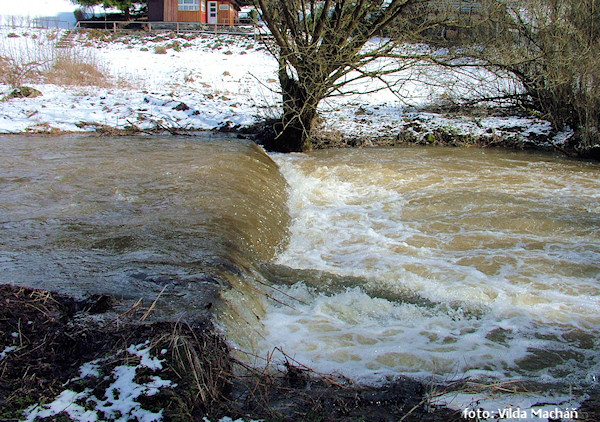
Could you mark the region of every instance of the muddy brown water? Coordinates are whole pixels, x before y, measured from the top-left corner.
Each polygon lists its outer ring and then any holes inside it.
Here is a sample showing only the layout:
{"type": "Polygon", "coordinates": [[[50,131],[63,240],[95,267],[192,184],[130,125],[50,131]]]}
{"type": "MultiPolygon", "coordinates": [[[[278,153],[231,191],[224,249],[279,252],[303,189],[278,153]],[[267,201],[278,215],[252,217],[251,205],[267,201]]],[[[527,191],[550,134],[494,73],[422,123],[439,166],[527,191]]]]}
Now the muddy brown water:
{"type": "Polygon", "coordinates": [[[161,312],[172,317],[193,313],[212,303],[217,289],[235,284],[239,287],[256,262],[270,259],[286,236],[289,218],[286,206],[286,183],[269,157],[255,145],[249,142],[214,139],[126,137],[112,138],[81,136],[49,137],[16,136],[0,138],[0,271],[3,282],[56,290],[79,296],[95,293],[109,293],[131,301],[140,298],[151,301],[165,288],[159,306],[161,312]]]}
{"type": "Polygon", "coordinates": [[[44,288],[81,296],[93,293],[110,293],[131,302],[143,297],[147,305],[162,292],[155,317],[181,318],[214,305],[232,344],[264,354],[279,346],[319,371],[337,371],[356,378],[370,379],[405,373],[418,376],[471,377],[594,384],[600,372],[599,344],[600,304],[600,166],[546,155],[500,151],[418,147],[319,151],[308,154],[268,155],[248,141],[216,138],[66,136],[62,137],[10,136],[0,138],[0,275],[2,282],[44,288]]]}

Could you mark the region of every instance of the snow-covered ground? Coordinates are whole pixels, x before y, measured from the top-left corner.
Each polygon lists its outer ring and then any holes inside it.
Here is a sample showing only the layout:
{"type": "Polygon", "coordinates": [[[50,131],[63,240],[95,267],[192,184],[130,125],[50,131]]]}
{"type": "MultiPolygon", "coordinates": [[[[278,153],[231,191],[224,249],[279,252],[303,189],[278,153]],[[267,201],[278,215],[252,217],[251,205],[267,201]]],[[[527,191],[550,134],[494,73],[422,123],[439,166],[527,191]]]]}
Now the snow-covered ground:
{"type": "MultiPolygon", "coordinates": [[[[280,114],[276,62],[259,41],[249,37],[225,35],[159,34],[138,33],[108,41],[102,40],[96,34],[81,32],[67,53],[94,63],[108,78],[99,86],[54,85],[39,83],[26,83],[42,92],[41,97],[4,99],[0,104],[0,133],[47,132],[55,131],[77,132],[94,131],[101,127],[120,128],[135,127],[144,131],[159,127],[167,128],[205,130],[249,125],[280,114]],[[160,47],[166,48],[166,53],[161,54],[160,47]]],[[[425,106],[451,101],[454,95],[478,95],[485,90],[496,89],[507,82],[486,74],[483,83],[479,75],[450,73],[429,67],[422,69],[410,69],[396,75],[401,82],[396,92],[382,91],[376,93],[329,98],[323,102],[320,109],[323,130],[351,137],[394,137],[410,130],[422,137],[436,128],[452,134],[498,137],[508,134],[523,136],[530,134],[547,135],[552,131],[548,122],[533,118],[513,117],[476,117],[465,115],[451,116],[422,111],[425,106]]],[[[11,58],[20,54],[43,54],[48,56],[66,53],[54,47],[62,35],[62,30],[45,30],[5,26],[0,31],[0,56],[11,58]]],[[[0,98],[11,92],[11,86],[0,84],[0,98]]],[[[363,81],[363,90],[375,82],[363,81]]]]}
{"type": "MultiPolygon", "coordinates": [[[[253,75],[263,79],[270,72],[272,61],[266,53],[253,51],[259,48],[253,41],[240,38],[227,39],[199,38],[188,41],[183,38],[151,37],[153,41],[131,37],[123,38],[116,42],[91,41],[84,33],[75,40],[72,54],[89,59],[109,75],[102,86],[60,86],[44,84],[29,84],[44,93],[40,97],[28,99],[15,99],[0,103],[0,132],[10,133],[58,129],[64,131],[90,131],[102,126],[121,128],[134,125],[147,129],[160,125],[177,128],[210,130],[223,124],[249,124],[260,118],[261,106],[274,100],[267,86],[274,85],[275,79],[262,81],[267,85],[261,86],[253,75]],[[157,54],[155,47],[179,45],[176,49],[168,48],[166,54],[157,54]],[[182,101],[189,109],[181,110],[182,101]]],[[[40,42],[52,45],[60,36],[53,35],[50,41],[44,31],[27,29],[5,29],[1,34],[0,51],[9,49],[10,43],[32,46],[40,42]],[[20,35],[8,37],[10,33],[20,35]]],[[[0,89],[3,95],[9,92],[10,87],[4,84],[0,89]]]]}

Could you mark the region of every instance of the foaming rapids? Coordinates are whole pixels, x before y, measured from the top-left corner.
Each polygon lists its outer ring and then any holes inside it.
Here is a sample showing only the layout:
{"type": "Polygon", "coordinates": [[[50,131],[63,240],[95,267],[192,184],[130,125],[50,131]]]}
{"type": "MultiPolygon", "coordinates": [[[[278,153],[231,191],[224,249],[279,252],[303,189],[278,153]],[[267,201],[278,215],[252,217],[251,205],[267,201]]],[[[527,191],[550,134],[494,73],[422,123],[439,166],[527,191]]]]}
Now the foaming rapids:
{"type": "Polygon", "coordinates": [[[273,155],[291,187],[289,205],[292,217],[290,243],[270,269],[270,279],[283,290],[263,319],[266,334],[262,346],[267,351],[277,346],[303,363],[323,372],[336,371],[358,379],[375,380],[398,374],[454,379],[464,377],[488,380],[528,380],[576,385],[595,382],[600,371],[599,343],[600,333],[600,207],[600,168],[595,164],[565,160],[549,156],[471,149],[401,148],[357,150],[319,151],[303,155],[273,155]]]}
{"type": "Polygon", "coordinates": [[[75,295],[108,293],[120,298],[124,311],[141,298],[145,309],[155,302],[150,318],[192,318],[199,313],[215,312],[231,343],[264,357],[276,347],[321,372],[336,371],[360,380],[380,380],[399,374],[451,379],[465,377],[494,381],[522,379],[573,385],[594,384],[599,377],[600,299],[600,170],[599,165],[540,155],[471,149],[406,148],[323,151],[297,155],[268,155],[251,142],[215,138],[141,137],[106,138],[83,136],[50,137],[22,136],[0,138],[0,270],[3,282],[47,289],[75,295]]]}

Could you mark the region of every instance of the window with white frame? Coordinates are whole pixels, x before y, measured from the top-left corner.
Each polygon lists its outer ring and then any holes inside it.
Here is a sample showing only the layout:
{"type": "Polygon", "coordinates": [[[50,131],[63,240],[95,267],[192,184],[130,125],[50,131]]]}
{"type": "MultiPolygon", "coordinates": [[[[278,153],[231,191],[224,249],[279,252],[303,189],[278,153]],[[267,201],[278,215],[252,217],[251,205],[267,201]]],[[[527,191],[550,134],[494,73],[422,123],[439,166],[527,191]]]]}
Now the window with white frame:
{"type": "Polygon", "coordinates": [[[219,7],[220,10],[229,10],[229,5],[227,4],[221,4],[219,7]]]}
{"type": "Polygon", "coordinates": [[[206,3],[203,1],[201,1],[201,10],[202,12],[206,12],[206,3]]]}
{"type": "Polygon", "coordinates": [[[181,11],[196,11],[200,10],[200,4],[201,0],[178,0],[178,10],[181,11]]]}

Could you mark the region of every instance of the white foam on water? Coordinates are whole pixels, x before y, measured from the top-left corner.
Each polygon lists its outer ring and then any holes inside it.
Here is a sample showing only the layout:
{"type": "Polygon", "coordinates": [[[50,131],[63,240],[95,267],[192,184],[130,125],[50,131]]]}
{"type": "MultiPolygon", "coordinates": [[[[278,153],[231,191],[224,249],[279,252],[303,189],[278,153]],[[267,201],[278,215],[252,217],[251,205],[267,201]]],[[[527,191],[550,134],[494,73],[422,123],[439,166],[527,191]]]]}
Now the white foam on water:
{"type": "Polygon", "coordinates": [[[560,381],[579,384],[600,371],[600,360],[597,355],[600,318],[600,216],[593,211],[600,192],[600,169],[593,164],[564,161],[550,157],[491,151],[405,148],[350,151],[329,151],[300,155],[273,155],[291,187],[289,205],[293,220],[289,245],[278,257],[276,263],[294,268],[324,271],[347,277],[363,277],[364,284],[333,293],[299,284],[281,287],[284,294],[272,303],[263,322],[266,328],[265,350],[278,346],[304,364],[325,372],[335,371],[357,378],[373,380],[387,375],[405,373],[423,376],[436,374],[445,379],[466,376],[491,379],[533,379],[546,382],[560,381]],[[423,302],[397,299],[404,296],[419,296],[423,302]]]}

